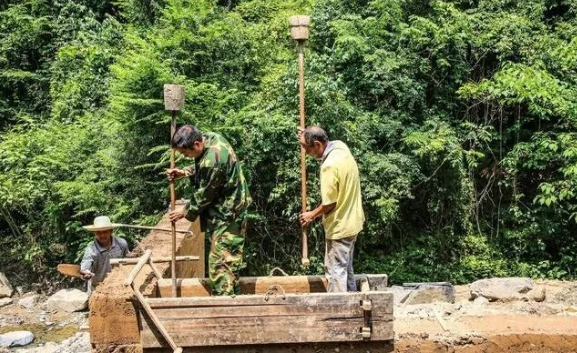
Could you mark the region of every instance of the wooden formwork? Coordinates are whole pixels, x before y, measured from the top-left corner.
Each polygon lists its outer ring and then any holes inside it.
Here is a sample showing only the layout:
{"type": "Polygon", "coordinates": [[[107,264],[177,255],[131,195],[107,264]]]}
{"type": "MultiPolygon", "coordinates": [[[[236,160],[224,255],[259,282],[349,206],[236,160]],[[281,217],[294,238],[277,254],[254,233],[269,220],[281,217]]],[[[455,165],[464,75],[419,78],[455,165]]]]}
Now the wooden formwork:
{"type": "MultiPolygon", "coordinates": [[[[393,302],[392,293],[380,291],[352,292],[348,293],[326,293],[286,294],[280,285],[272,285],[270,290],[265,294],[243,295],[232,297],[216,297],[204,296],[173,298],[148,298],[147,302],[178,347],[184,347],[319,342],[385,341],[393,339],[393,302]]],[[[169,347],[163,337],[144,310],[139,310],[139,317],[141,324],[141,344],[143,348],[169,347]]],[[[267,283],[275,283],[274,278],[262,277],[267,283]]],[[[291,282],[291,277],[279,277],[284,283],[291,282]]],[[[297,278],[298,283],[303,278],[297,278]]]]}
{"type": "MultiPolygon", "coordinates": [[[[358,342],[377,342],[393,340],[393,294],[383,291],[387,284],[385,275],[364,275],[356,276],[362,292],[346,293],[326,293],[326,279],[321,276],[289,276],[243,277],[240,281],[242,295],[231,297],[211,297],[206,280],[199,278],[182,278],[203,276],[204,270],[204,261],[180,262],[177,267],[178,283],[177,298],[172,298],[169,263],[160,263],[153,267],[150,262],[141,265],[139,271],[133,271],[135,264],[126,264],[114,267],[112,272],[91,296],[89,321],[93,352],[121,352],[166,351],[171,349],[170,345],[184,348],[203,347],[212,351],[224,351],[225,346],[263,345],[285,343],[358,342]],[[154,323],[144,309],[145,305],[149,307],[158,323],[154,323]],[[131,286],[124,285],[128,277],[131,281],[131,286]],[[163,328],[165,336],[159,331],[158,326],[163,328]],[[168,335],[171,345],[165,340],[168,335]],[[162,275],[167,278],[156,279],[162,275]]],[[[184,220],[178,223],[178,229],[190,229],[194,231],[194,236],[179,235],[177,239],[178,255],[197,255],[202,259],[204,255],[204,240],[197,223],[192,224],[184,220]]],[[[152,250],[152,257],[165,257],[170,255],[171,246],[169,233],[152,232],[141,244],[142,248],[152,250]]],[[[158,226],[166,226],[170,224],[166,218],[158,226]]]]}

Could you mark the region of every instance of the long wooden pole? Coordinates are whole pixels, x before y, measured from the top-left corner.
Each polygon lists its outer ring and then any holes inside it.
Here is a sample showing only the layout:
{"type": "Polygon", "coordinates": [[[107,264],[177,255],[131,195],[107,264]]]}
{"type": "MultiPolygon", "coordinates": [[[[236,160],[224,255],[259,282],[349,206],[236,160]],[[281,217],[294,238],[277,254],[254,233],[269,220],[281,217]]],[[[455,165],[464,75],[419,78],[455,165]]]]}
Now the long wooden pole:
{"type": "MultiPolygon", "coordinates": [[[[299,105],[300,127],[303,131],[305,128],[305,108],[304,85],[304,40],[297,40],[298,54],[299,82],[299,105]]],[[[306,153],[304,147],[301,146],[300,160],[301,178],[301,212],[307,212],[307,197],[306,174],[306,153]]],[[[309,264],[308,253],[308,237],[306,228],[302,226],[302,256],[301,260],[302,264],[306,266],[309,264]]]]}
{"type": "MultiPolygon", "coordinates": [[[[114,259],[110,259],[110,265],[116,265],[120,264],[124,265],[131,264],[136,264],[140,258],[116,258],[114,259]]],[[[188,255],[186,256],[177,256],[175,260],[179,262],[182,261],[198,261],[200,256],[188,255]]],[[[172,261],[172,257],[151,257],[150,260],[154,263],[166,263],[172,261]]]]}
{"type": "MultiPolygon", "coordinates": [[[[173,297],[177,297],[177,289],[176,266],[176,224],[173,220],[171,223],[172,239],[172,256],[171,267],[172,289],[172,293],[173,297]]],[[[175,184],[174,178],[170,182],[170,191],[171,207],[171,211],[174,211],[176,207],[175,184]]],[[[171,121],[171,132],[170,137],[171,141],[176,131],[176,111],[172,110],[171,112],[172,116],[171,121]]],[[[172,147],[170,158],[170,168],[173,169],[175,168],[175,151],[172,147]]]]}
{"type": "MultiPolygon", "coordinates": [[[[172,230],[171,228],[167,228],[148,226],[135,225],[127,224],[115,224],[116,226],[125,228],[129,228],[142,229],[151,230],[162,231],[171,232],[172,230]]],[[[187,230],[181,230],[179,229],[175,231],[178,233],[190,234],[194,234],[193,231],[187,230]]]]}

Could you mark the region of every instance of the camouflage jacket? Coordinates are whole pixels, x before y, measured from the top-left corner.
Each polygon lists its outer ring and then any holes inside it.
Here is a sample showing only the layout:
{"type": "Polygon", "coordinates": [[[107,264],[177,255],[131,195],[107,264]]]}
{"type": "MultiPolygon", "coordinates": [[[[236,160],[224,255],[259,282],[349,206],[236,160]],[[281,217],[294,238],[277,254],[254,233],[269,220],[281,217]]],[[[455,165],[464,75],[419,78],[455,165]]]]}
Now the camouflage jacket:
{"type": "Polygon", "coordinates": [[[224,137],[215,133],[205,133],[204,138],[205,148],[201,156],[195,158],[195,165],[185,168],[185,173],[189,176],[193,189],[193,193],[186,214],[186,219],[193,221],[200,215],[202,231],[206,230],[206,226],[218,223],[230,223],[245,215],[251,201],[247,183],[236,155],[232,147],[224,137]]]}

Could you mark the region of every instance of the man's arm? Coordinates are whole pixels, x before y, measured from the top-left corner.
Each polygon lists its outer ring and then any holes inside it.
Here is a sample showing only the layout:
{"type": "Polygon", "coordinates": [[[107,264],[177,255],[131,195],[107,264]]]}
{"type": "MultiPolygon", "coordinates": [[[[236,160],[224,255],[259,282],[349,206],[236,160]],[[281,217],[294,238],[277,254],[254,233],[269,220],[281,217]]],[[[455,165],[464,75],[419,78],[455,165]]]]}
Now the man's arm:
{"type": "Polygon", "coordinates": [[[321,216],[325,215],[331,212],[336,206],[336,202],[328,205],[319,205],[318,207],[311,211],[305,212],[301,214],[300,214],[299,218],[301,225],[301,226],[305,227],[317,218],[321,216]]]}
{"type": "Polygon", "coordinates": [[[200,185],[194,192],[187,210],[180,211],[176,210],[169,213],[170,221],[177,221],[184,217],[191,222],[195,220],[202,211],[212,204],[219,194],[225,182],[225,174],[220,168],[210,168],[207,177],[200,180],[200,185]]]}
{"type": "Polygon", "coordinates": [[[81,263],[80,268],[80,272],[83,276],[82,278],[87,280],[88,279],[89,279],[94,275],[93,270],[93,266],[95,262],[94,254],[93,253],[90,244],[85,250],[81,263]]]}

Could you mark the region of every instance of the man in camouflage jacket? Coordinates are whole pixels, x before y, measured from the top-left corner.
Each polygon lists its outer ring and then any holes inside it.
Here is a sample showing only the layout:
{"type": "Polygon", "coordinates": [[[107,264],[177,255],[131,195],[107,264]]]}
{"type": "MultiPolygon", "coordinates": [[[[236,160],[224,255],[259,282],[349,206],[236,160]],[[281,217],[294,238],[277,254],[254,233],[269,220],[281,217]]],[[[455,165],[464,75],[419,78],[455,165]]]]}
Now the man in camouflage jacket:
{"type": "Polygon", "coordinates": [[[201,229],[206,232],[206,240],[210,239],[210,251],[208,259],[208,275],[213,294],[218,295],[230,295],[239,293],[238,273],[245,265],[243,258],[243,252],[247,223],[247,209],[251,201],[246,180],[234,150],[225,138],[215,133],[202,134],[196,127],[189,125],[184,125],[177,130],[172,139],[171,144],[177,151],[186,156],[195,160],[194,166],[187,167],[183,169],[171,169],[167,170],[169,180],[177,179],[185,176],[189,177],[193,186],[193,192],[190,203],[184,211],[173,211],[169,213],[170,221],[177,221],[182,218],[193,221],[200,216],[201,222],[201,229]]]}

